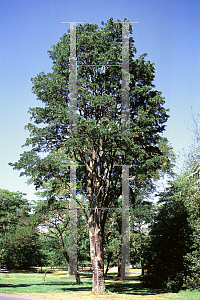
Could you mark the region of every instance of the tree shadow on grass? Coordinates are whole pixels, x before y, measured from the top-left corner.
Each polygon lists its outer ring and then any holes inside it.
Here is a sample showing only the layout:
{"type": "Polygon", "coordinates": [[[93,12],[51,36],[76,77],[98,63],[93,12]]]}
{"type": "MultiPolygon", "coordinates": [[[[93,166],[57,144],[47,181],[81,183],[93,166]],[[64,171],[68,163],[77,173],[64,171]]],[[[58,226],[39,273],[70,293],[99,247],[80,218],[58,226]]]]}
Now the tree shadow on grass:
{"type": "Polygon", "coordinates": [[[114,293],[120,294],[137,295],[151,295],[162,294],[167,293],[167,291],[163,289],[155,289],[145,288],[142,283],[138,282],[139,283],[135,283],[135,281],[131,282],[132,281],[126,282],[127,281],[120,282],[116,282],[116,281],[112,283],[110,282],[106,284],[106,291],[108,291],[114,293]]]}
{"type": "MultiPolygon", "coordinates": [[[[20,284],[10,283],[0,284],[0,290],[7,288],[13,289],[13,293],[16,288],[27,288],[27,293],[29,288],[36,286],[38,287],[38,291],[43,292],[43,287],[45,290],[47,286],[51,286],[56,292],[63,292],[67,293],[72,292],[91,292],[92,288],[92,273],[85,273],[80,274],[84,284],[78,285],[73,281],[69,279],[61,278],[58,282],[48,281],[48,276],[46,280],[40,283],[33,282],[35,283],[20,284]],[[88,280],[89,281],[83,281],[88,280]]],[[[120,294],[135,295],[150,295],[163,294],[168,292],[164,289],[158,289],[146,288],[140,280],[140,276],[133,276],[133,280],[125,280],[123,281],[114,279],[117,273],[109,273],[105,280],[106,290],[108,292],[120,294]]]]}
{"type": "Polygon", "coordinates": [[[13,289],[13,293],[17,287],[18,289],[23,288],[23,289],[26,288],[27,289],[26,292],[28,292],[28,288],[30,288],[37,285],[39,293],[40,292],[42,292],[43,286],[45,290],[47,286],[54,286],[55,290],[58,292],[90,292],[92,288],[92,284],[91,283],[87,283],[79,285],[76,285],[76,283],[68,283],[67,281],[65,282],[62,281],[62,282],[55,283],[51,282],[47,283],[47,282],[42,283],[26,284],[0,284],[0,291],[1,293],[1,289],[6,289],[10,288],[11,293],[13,289]]]}
{"type": "Polygon", "coordinates": [[[165,289],[156,289],[144,287],[144,284],[140,281],[140,277],[136,275],[137,276],[133,276],[133,280],[117,280],[113,277],[117,275],[114,273],[110,273],[108,277],[107,275],[106,286],[106,291],[119,294],[138,295],[150,295],[163,294],[169,292],[165,289]]]}

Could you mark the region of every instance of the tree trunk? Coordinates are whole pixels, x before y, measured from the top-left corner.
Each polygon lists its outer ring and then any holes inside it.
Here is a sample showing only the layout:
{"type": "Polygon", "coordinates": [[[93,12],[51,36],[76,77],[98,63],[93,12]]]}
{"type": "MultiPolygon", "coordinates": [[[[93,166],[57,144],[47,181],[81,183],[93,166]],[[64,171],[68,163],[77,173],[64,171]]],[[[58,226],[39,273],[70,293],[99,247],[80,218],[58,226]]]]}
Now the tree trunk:
{"type": "Polygon", "coordinates": [[[141,245],[140,250],[140,254],[141,268],[141,275],[144,276],[144,262],[143,253],[142,242],[141,245]]]}
{"type": "Polygon", "coordinates": [[[69,260],[69,256],[67,252],[65,251],[63,251],[63,255],[64,255],[68,263],[68,274],[73,275],[75,276],[76,280],[76,284],[82,284],[81,280],[80,279],[80,275],[78,270],[78,266],[77,265],[77,270],[75,273],[73,269],[72,271],[70,268],[69,260]]]}
{"type": "Polygon", "coordinates": [[[75,275],[74,271],[75,270],[71,269],[71,266],[68,262],[68,274],[71,275],[75,275]]]}
{"type": "Polygon", "coordinates": [[[102,259],[101,261],[98,257],[95,257],[94,261],[93,259],[93,285],[92,292],[103,292],[105,291],[105,287],[104,274],[103,264],[102,259]]]}
{"type": "Polygon", "coordinates": [[[144,265],[143,250],[143,244],[142,235],[141,237],[140,251],[140,255],[141,267],[141,275],[144,276],[144,265]]]}
{"type": "MultiPolygon", "coordinates": [[[[70,266],[69,261],[69,256],[67,252],[65,251],[63,251],[63,254],[68,264],[68,274],[71,274],[70,266]]],[[[63,248],[63,247],[61,244],[62,248],[63,248]]]]}
{"type": "Polygon", "coordinates": [[[101,234],[100,223],[100,212],[97,208],[95,211],[95,225],[94,222],[94,211],[90,210],[90,216],[88,222],[89,227],[90,247],[90,252],[91,260],[93,271],[93,285],[92,292],[104,292],[105,290],[104,270],[103,251],[103,242],[101,234]]]}
{"type": "Polygon", "coordinates": [[[0,274],[1,272],[1,268],[2,256],[2,249],[0,249],[0,274]]]}
{"type": "Polygon", "coordinates": [[[90,163],[89,175],[87,179],[87,186],[88,196],[90,203],[90,207],[93,209],[90,209],[90,215],[88,219],[89,236],[90,242],[90,252],[91,262],[93,270],[93,283],[92,292],[104,292],[105,290],[104,270],[103,247],[103,230],[101,221],[100,196],[100,191],[99,189],[101,185],[99,179],[97,175],[93,170],[97,170],[96,151],[92,145],[92,159],[90,163]],[[94,199],[93,193],[93,187],[94,191],[95,198],[94,199]],[[94,211],[94,200],[95,200],[95,206],[96,206],[94,211]]]}
{"type": "Polygon", "coordinates": [[[144,260],[145,259],[141,258],[141,269],[142,267],[141,275],[144,276],[144,260]]]}
{"type": "Polygon", "coordinates": [[[107,266],[106,271],[104,277],[106,277],[109,269],[109,265],[111,260],[112,254],[112,252],[110,252],[108,253],[107,262],[107,266]]]}
{"type": "Polygon", "coordinates": [[[118,277],[121,278],[122,277],[121,268],[122,260],[121,253],[121,249],[118,257],[118,277]]]}

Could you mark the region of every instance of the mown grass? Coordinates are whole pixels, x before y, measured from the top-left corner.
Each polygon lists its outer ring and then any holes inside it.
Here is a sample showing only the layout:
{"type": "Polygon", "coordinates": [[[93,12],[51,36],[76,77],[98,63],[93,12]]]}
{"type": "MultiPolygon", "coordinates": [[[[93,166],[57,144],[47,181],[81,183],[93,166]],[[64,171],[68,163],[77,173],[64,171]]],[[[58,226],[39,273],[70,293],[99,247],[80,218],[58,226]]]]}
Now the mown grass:
{"type": "Polygon", "coordinates": [[[121,299],[154,300],[163,299],[186,300],[193,300],[200,299],[200,292],[196,291],[181,291],[178,293],[170,293],[164,290],[144,288],[139,280],[140,270],[132,270],[133,272],[131,276],[133,280],[121,281],[117,281],[112,278],[116,276],[115,270],[110,270],[106,279],[106,292],[98,295],[91,292],[92,288],[92,272],[87,271],[81,272],[81,280],[83,284],[79,285],[75,285],[75,280],[67,277],[67,270],[57,270],[53,271],[48,269],[45,276],[44,269],[43,273],[25,272],[12,272],[8,273],[4,272],[0,273],[0,293],[23,295],[56,300],[79,299],[83,300],[90,299],[121,299]]]}

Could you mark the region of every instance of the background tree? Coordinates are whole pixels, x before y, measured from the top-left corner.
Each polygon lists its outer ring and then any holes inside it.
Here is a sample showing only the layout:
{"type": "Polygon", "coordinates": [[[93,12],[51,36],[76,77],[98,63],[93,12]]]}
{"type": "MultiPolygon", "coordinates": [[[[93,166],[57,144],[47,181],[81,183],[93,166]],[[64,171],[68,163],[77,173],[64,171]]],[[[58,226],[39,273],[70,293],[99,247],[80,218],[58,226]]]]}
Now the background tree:
{"type": "Polygon", "coordinates": [[[200,262],[199,264],[200,258],[200,250],[199,252],[200,246],[200,199],[199,195],[200,189],[200,184],[199,177],[200,171],[199,160],[200,154],[199,147],[193,149],[193,151],[189,153],[190,160],[188,165],[189,169],[185,174],[182,187],[180,191],[181,196],[184,200],[184,203],[189,215],[188,220],[192,230],[192,245],[190,250],[185,257],[185,261],[184,262],[187,267],[187,275],[184,284],[187,288],[192,289],[196,289],[200,290],[200,262]]]}
{"type": "MultiPolygon", "coordinates": [[[[144,253],[143,255],[145,245],[148,238],[149,227],[152,223],[155,215],[155,206],[150,199],[150,195],[148,194],[147,190],[139,192],[141,194],[135,195],[135,200],[130,210],[131,237],[130,242],[131,240],[131,248],[130,257],[132,266],[138,266],[142,271],[142,275],[144,275],[144,253]]],[[[149,193],[152,190],[150,189],[149,193]]]]}
{"type": "MultiPolygon", "coordinates": [[[[129,207],[130,215],[130,262],[133,267],[137,267],[142,269],[142,275],[144,275],[143,250],[146,240],[148,236],[148,225],[152,222],[155,208],[151,201],[149,200],[149,196],[146,189],[146,195],[144,192],[138,195],[131,193],[130,197],[131,199],[131,206],[129,207]]],[[[121,266],[122,260],[121,234],[122,224],[122,214],[120,209],[108,211],[109,220],[106,224],[104,235],[104,248],[105,262],[107,265],[105,275],[105,277],[110,267],[118,266],[118,273],[117,277],[121,278],[122,274],[122,270],[121,266]]],[[[122,199],[118,199],[118,207],[122,207],[122,199]]],[[[152,190],[150,188],[149,192],[152,190]]]]}
{"type": "Polygon", "coordinates": [[[31,267],[39,265],[40,267],[47,265],[47,256],[44,251],[44,246],[40,238],[39,231],[35,223],[34,216],[30,215],[23,219],[20,219],[17,225],[11,229],[4,240],[5,250],[3,254],[3,262],[7,269],[28,269],[31,267]]]}
{"type": "Polygon", "coordinates": [[[144,254],[145,262],[145,267],[148,271],[147,275],[145,279],[146,283],[153,285],[155,287],[163,287],[174,290],[179,290],[183,285],[184,278],[186,275],[187,268],[184,264],[184,257],[189,251],[192,244],[191,239],[192,230],[188,221],[189,216],[186,208],[184,204],[183,199],[179,197],[179,182],[174,182],[168,191],[163,192],[160,201],[162,204],[158,209],[158,213],[151,228],[149,236],[149,241],[146,245],[144,254]]]}
{"type": "MultiPolygon", "coordinates": [[[[48,244],[47,250],[52,251],[52,255],[56,254],[56,258],[58,253],[65,258],[65,265],[68,265],[69,261],[69,220],[70,222],[69,213],[69,209],[67,201],[63,201],[57,198],[57,200],[50,204],[48,201],[39,201],[35,207],[35,212],[36,218],[40,219],[39,224],[42,233],[40,234],[47,238],[45,239],[48,244]]],[[[90,261],[89,250],[89,237],[88,233],[87,224],[81,211],[79,209],[77,212],[77,253],[78,265],[84,264],[88,264],[88,261],[90,261]]],[[[44,193],[41,194],[44,196],[44,193]]],[[[52,260],[55,261],[55,259],[52,260]]]]}
{"type": "Polygon", "coordinates": [[[17,225],[21,220],[21,219],[25,218],[30,210],[30,206],[27,200],[23,197],[26,195],[20,192],[11,192],[7,190],[3,189],[0,189],[0,233],[1,231],[0,240],[0,268],[1,270],[1,266],[2,256],[6,250],[7,249],[7,245],[6,241],[11,232],[15,231],[17,225]]]}
{"type": "MultiPolygon", "coordinates": [[[[112,210],[108,211],[107,217],[109,221],[106,222],[104,233],[104,245],[103,243],[104,251],[104,257],[106,266],[106,270],[104,275],[106,278],[107,272],[108,274],[109,269],[115,266],[118,266],[118,276],[116,277],[121,277],[121,234],[122,214],[120,209],[115,209],[117,210],[110,209],[112,210]]],[[[118,199],[118,203],[117,207],[121,207],[122,203],[121,199],[118,199]]]]}
{"type": "Polygon", "coordinates": [[[193,117],[195,127],[194,134],[194,143],[191,147],[185,158],[181,173],[176,179],[170,182],[170,187],[160,194],[160,203],[162,204],[156,217],[150,233],[150,239],[145,256],[145,263],[149,273],[146,279],[148,283],[159,284],[168,288],[177,290],[183,287],[191,289],[200,289],[200,266],[199,262],[200,258],[200,202],[199,193],[200,187],[199,174],[200,170],[199,163],[200,152],[199,143],[199,116],[196,121],[193,117]]]}
{"type": "MultiPolygon", "coordinates": [[[[91,210],[85,210],[84,205],[78,202],[82,208],[88,225],[90,242],[90,256],[93,269],[93,291],[105,291],[104,272],[103,240],[108,211],[100,208],[105,207],[116,207],[117,200],[122,193],[121,167],[115,167],[115,165],[129,165],[130,178],[139,186],[140,182],[149,181],[159,175],[159,170],[170,169],[170,148],[167,144],[167,140],[161,136],[168,118],[167,111],[164,107],[164,99],[159,91],[155,90],[153,82],[155,75],[154,63],[145,60],[146,53],[134,59],[136,51],[133,38],[129,37],[129,65],[130,81],[129,85],[130,111],[130,136],[123,135],[121,130],[122,122],[121,114],[122,108],[122,69],[120,64],[122,60],[122,22],[114,23],[112,18],[107,21],[104,27],[99,28],[96,24],[81,24],[76,27],[77,57],[77,133],[72,134],[69,125],[71,117],[69,103],[69,71],[70,61],[69,34],[64,34],[60,41],[48,53],[53,62],[52,72],[46,74],[42,72],[32,79],[33,85],[33,93],[37,94],[37,99],[43,102],[44,107],[30,108],[31,118],[36,125],[30,123],[26,127],[30,132],[30,136],[27,140],[25,145],[32,145],[32,150],[24,152],[18,162],[13,165],[15,169],[23,169],[22,175],[30,176],[37,188],[50,179],[56,184],[65,181],[67,194],[69,187],[69,160],[85,166],[77,167],[77,192],[86,196],[89,201],[88,207],[91,210]],[[46,156],[42,158],[37,154],[41,152],[46,152],[46,156]],[[58,149],[62,150],[62,155],[56,158],[58,149]],[[113,67],[107,65],[120,65],[113,67]],[[58,162],[63,154],[63,159],[58,162]],[[68,157],[68,165],[65,158],[68,157]]],[[[132,33],[132,26],[129,24],[129,32],[132,33]]]]}
{"type": "MultiPolygon", "coordinates": [[[[39,237],[41,242],[43,246],[42,248],[44,255],[45,253],[46,258],[45,262],[45,266],[49,266],[54,269],[56,267],[63,267],[67,268],[68,266],[68,264],[65,257],[64,256],[59,243],[56,239],[51,238],[53,237],[49,237],[41,232],[39,237]]],[[[44,266],[44,264],[40,265],[37,266],[44,266]]]]}

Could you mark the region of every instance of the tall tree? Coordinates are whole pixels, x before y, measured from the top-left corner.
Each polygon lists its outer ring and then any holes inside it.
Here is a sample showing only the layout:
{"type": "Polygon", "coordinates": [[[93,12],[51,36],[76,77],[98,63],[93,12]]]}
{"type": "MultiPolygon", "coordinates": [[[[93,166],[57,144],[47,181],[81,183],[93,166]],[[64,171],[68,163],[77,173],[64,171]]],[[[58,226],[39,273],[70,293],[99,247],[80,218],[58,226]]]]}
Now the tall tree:
{"type": "MultiPolygon", "coordinates": [[[[69,101],[70,34],[64,34],[60,41],[48,53],[53,62],[52,72],[46,74],[42,72],[32,79],[34,92],[45,107],[30,108],[31,118],[35,124],[29,123],[26,127],[30,132],[30,136],[24,145],[32,145],[32,150],[25,151],[18,162],[12,164],[15,169],[23,169],[22,175],[30,176],[36,187],[40,187],[45,180],[53,180],[55,184],[64,183],[68,194],[70,173],[67,160],[81,165],[77,169],[77,191],[88,198],[88,206],[86,210],[82,202],[77,200],[82,208],[89,228],[90,246],[90,254],[93,271],[93,292],[105,291],[103,246],[104,230],[108,214],[107,208],[116,206],[117,200],[122,193],[122,170],[121,165],[129,165],[130,180],[139,188],[140,184],[158,176],[159,170],[168,169],[170,165],[169,154],[170,148],[167,144],[167,140],[161,136],[168,118],[167,111],[164,107],[164,99],[159,91],[154,88],[153,80],[155,76],[154,64],[145,60],[146,53],[134,59],[136,52],[133,38],[129,37],[129,69],[130,77],[129,88],[130,110],[130,135],[122,134],[122,74],[122,24],[120,20],[114,24],[112,17],[102,28],[95,24],[81,24],[76,27],[77,61],[77,107],[78,113],[76,117],[77,132],[72,133],[70,128],[71,112],[69,101]],[[41,152],[47,152],[46,156],[42,158],[37,154],[41,152]],[[57,150],[62,150],[62,155],[56,156],[57,150]]],[[[129,24],[129,31],[132,35],[132,26],[129,24]]]]}

